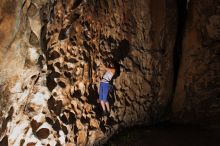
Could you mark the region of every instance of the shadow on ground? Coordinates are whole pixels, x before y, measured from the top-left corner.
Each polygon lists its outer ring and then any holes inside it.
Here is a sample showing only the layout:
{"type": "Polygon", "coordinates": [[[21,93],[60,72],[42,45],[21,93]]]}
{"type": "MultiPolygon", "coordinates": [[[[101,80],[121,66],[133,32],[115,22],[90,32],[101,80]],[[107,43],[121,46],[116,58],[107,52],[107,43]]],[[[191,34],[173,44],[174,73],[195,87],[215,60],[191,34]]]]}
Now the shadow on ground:
{"type": "Polygon", "coordinates": [[[105,145],[106,146],[219,146],[220,144],[220,129],[210,129],[193,126],[181,126],[177,125],[173,126],[169,125],[161,125],[163,126],[145,127],[138,127],[122,131],[122,132],[117,135],[113,136],[105,145]]]}

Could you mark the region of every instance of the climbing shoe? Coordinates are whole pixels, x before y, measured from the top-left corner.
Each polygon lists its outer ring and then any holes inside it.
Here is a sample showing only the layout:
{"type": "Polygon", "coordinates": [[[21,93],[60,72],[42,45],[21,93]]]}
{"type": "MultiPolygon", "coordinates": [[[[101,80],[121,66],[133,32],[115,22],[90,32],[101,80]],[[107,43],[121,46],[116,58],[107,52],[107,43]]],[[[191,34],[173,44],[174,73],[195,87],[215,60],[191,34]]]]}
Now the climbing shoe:
{"type": "Polygon", "coordinates": [[[103,116],[107,116],[107,112],[105,111],[103,111],[103,116]]]}

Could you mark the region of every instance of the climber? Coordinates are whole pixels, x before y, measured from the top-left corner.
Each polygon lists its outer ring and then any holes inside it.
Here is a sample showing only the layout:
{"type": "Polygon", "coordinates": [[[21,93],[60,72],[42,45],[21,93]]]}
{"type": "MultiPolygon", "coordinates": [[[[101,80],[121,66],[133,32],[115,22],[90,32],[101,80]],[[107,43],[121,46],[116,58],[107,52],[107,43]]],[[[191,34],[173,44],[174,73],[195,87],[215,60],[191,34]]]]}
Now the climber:
{"type": "Polygon", "coordinates": [[[99,96],[100,103],[103,111],[103,115],[106,115],[110,113],[110,108],[109,103],[107,99],[109,91],[111,87],[110,81],[111,81],[115,73],[115,67],[113,63],[109,63],[108,62],[107,67],[102,63],[105,68],[105,72],[106,71],[103,76],[101,82],[100,80],[99,96]]]}

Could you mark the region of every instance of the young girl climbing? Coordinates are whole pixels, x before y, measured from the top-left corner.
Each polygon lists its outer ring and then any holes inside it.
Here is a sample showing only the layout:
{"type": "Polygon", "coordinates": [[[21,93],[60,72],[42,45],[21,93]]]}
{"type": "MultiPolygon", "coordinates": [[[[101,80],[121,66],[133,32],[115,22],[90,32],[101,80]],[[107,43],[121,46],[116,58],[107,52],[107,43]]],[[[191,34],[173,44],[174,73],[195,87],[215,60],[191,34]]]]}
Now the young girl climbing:
{"type": "Polygon", "coordinates": [[[105,66],[104,65],[105,69],[105,72],[100,82],[99,94],[99,98],[101,106],[103,111],[103,115],[107,115],[110,111],[110,108],[108,100],[108,94],[111,87],[110,82],[112,79],[114,75],[116,70],[114,65],[113,63],[109,63],[108,65],[107,63],[107,67],[105,66]]]}

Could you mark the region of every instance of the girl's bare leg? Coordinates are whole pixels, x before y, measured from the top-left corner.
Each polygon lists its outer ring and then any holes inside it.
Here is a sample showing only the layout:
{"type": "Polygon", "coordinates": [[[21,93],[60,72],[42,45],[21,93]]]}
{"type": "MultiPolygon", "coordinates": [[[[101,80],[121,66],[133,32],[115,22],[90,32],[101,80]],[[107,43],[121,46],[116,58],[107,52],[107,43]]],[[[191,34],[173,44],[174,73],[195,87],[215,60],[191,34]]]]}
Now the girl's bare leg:
{"type": "Polygon", "coordinates": [[[109,102],[105,102],[106,107],[108,112],[110,112],[110,109],[109,102]]]}
{"type": "Polygon", "coordinates": [[[101,99],[100,104],[101,102],[101,106],[104,112],[105,110],[106,112],[105,105],[104,101],[102,101],[101,99]]]}

